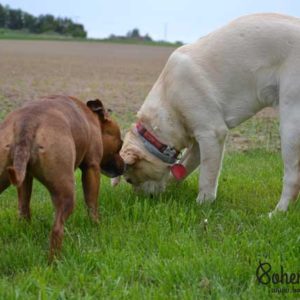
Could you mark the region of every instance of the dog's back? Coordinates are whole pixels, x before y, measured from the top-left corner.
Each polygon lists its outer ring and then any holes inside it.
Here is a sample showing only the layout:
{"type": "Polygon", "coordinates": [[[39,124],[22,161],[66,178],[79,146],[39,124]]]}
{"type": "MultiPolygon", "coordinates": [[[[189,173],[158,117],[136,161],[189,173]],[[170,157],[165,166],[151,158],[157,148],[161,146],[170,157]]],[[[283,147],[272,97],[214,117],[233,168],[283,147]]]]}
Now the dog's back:
{"type": "MultiPolygon", "coordinates": [[[[92,113],[86,106],[77,99],[63,96],[52,96],[37,101],[28,103],[23,107],[11,113],[5,120],[0,128],[1,141],[0,146],[0,151],[5,154],[0,163],[0,175],[2,169],[7,168],[11,183],[19,187],[24,179],[26,174],[27,166],[34,166],[34,175],[42,181],[48,164],[58,163],[52,160],[60,160],[64,163],[71,164],[73,168],[77,167],[87,149],[88,141],[91,137],[91,123],[97,127],[97,122],[92,113]],[[43,171],[39,166],[43,166],[43,171]],[[90,117],[88,122],[87,117],[90,117]]],[[[98,124],[98,130],[93,132],[98,132],[100,142],[101,135],[98,124]]]]}

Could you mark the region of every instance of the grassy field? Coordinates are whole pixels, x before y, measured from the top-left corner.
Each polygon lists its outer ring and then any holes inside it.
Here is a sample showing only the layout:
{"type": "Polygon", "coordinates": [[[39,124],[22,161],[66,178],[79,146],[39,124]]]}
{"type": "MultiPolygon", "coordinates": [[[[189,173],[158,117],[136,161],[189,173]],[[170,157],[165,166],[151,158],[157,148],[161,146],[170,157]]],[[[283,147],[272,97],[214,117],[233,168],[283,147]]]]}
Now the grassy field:
{"type": "Polygon", "coordinates": [[[70,36],[62,35],[55,33],[56,32],[50,33],[46,33],[38,34],[30,33],[29,31],[25,30],[14,30],[2,28],[0,28],[0,40],[51,40],[69,40],[67,41],[74,40],[85,40],[83,39],[77,38],[77,39],[70,36]]]}
{"type": "MultiPolygon", "coordinates": [[[[18,220],[16,192],[12,187],[0,195],[0,238],[1,242],[0,263],[0,299],[267,299],[280,296],[299,298],[299,284],[259,284],[255,274],[260,261],[271,263],[273,272],[281,273],[281,265],[287,273],[299,273],[299,205],[294,203],[286,214],[280,214],[271,220],[266,216],[275,206],[280,196],[281,188],[282,166],[276,111],[267,110],[237,128],[229,134],[217,201],[210,205],[198,206],[195,201],[198,189],[198,177],[195,173],[185,182],[169,187],[165,193],[152,199],[134,193],[125,182],[113,189],[108,179],[103,177],[100,199],[101,225],[94,225],[87,216],[83,202],[80,172],[76,173],[76,208],[66,225],[62,258],[52,265],[47,264],[49,235],[53,220],[53,209],[50,198],[44,187],[35,182],[32,200],[32,222],[28,224],[18,220]]],[[[0,41],[0,120],[8,112],[27,101],[37,100],[40,96],[48,94],[72,94],[84,100],[99,97],[111,108],[125,132],[134,119],[134,115],[157,77],[172,49],[164,47],[83,43],[15,41],[0,41]]]]}
{"type": "Polygon", "coordinates": [[[170,187],[167,192],[153,199],[133,194],[129,186],[124,183],[113,190],[105,178],[100,197],[102,221],[98,227],[89,222],[83,203],[81,186],[78,177],[76,210],[67,223],[62,260],[51,266],[47,265],[48,236],[52,225],[53,213],[52,205],[46,190],[38,184],[35,185],[32,202],[33,219],[31,225],[18,221],[16,210],[16,194],[13,188],[1,195],[0,230],[1,234],[0,285],[0,295],[2,299],[196,299],[212,298],[217,299],[263,299],[270,296],[275,285],[264,286],[257,284],[256,269],[260,260],[269,262],[275,270],[279,271],[281,265],[290,272],[297,272],[299,257],[299,205],[294,205],[287,214],[280,215],[271,220],[266,215],[274,207],[280,194],[282,169],[279,155],[263,151],[253,151],[226,155],[220,183],[218,200],[212,205],[198,206],[195,202],[197,191],[197,176],[193,175],[189,180],[177,186],[170,187]]]}

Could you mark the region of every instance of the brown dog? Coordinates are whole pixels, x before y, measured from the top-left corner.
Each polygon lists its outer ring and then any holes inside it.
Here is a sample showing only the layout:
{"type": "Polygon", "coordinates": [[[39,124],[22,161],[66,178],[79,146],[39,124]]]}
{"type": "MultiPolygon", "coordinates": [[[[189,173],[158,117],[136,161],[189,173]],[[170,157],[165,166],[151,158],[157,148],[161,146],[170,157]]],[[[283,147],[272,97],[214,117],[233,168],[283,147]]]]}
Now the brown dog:
{"type": "Polygon", "coordinates": [[[85,201],[91,216],[93,220],[98,221],[98,200],[100,177],[100,171],[112,178],[122,174],[124,167],[123,161],[119,155],[122,143],[119,127],[116,122],[109,117],[100,100],[89,100],[86,105],[74,98],[65,96],[53,96],[44,98],[40,101],[32,102],[9,114],[0,127],[0,194],[11,184],[16,185],[18,192],[19,213],[22,218],[30,219],[30,200],[32,188],[33,177],[37,178],[49,190],[56,211],[54,224],[52,228],[50,250],[50,260],[61,249],[64,229],[64,223],[73,210],[74,204],[74,171],[78,166],[82,171],[82,182],[85,201]]]}

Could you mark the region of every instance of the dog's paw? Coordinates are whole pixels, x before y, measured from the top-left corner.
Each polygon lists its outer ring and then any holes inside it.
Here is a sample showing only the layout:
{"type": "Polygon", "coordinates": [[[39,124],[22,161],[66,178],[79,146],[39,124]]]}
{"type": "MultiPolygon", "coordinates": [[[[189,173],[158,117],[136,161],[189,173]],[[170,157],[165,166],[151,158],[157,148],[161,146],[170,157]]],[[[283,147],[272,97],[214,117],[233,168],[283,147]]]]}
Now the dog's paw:
{"type": "Polygon", "coordinates": [[[118,185],[121,181],[121,176],[113,178],[111,180],[111,186],[114,187],[118,185]]]}
{"type": "Polygon", "coordinates": [[[268,217],[271,219],[275,217],[276,216],[282,215],[282,214],[286,212],[286,210],[283,210],[279,208],[275,208],[273,211],[268,213],[268,217]]]}
{"type": "Polygon", "coordinates": [[[197,197],[196,201],[198,204],[209,203],[213,202],[216,198],[216,195],[214,194],[202,192],[200,192],[197,197]]]}
{"type": "Polygon", "coordinates": [[[275,216],[276,212],[275,210],[268,213],[269,220],[270,219],[271,219],[275,216]]]}

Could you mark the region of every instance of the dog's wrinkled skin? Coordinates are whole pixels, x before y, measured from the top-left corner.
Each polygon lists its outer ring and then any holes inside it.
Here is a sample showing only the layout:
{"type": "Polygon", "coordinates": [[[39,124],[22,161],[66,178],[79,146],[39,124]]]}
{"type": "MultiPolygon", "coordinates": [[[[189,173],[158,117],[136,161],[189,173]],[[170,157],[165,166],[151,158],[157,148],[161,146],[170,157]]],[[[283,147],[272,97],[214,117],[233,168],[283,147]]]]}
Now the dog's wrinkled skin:
{"type": "Polygon", "coordinates": [[[21,217],[30,219],[30,201],[33,177],[37,178],[50,192],[55,209],[55,221],[52,229],[49,260],[59,253],[62,243],[64,227],[64,223],[74,208],[74,171],[78,166],[82,171],[82,181],[85,201],[90,214],[94,221],[98,222],[98,197],[101,171],[114,177],[121,175],[124,169],[124,163],[119,154],[122,144],[119,126],[107,114],[100,100],[89,100],[86,105],[73,97],[61,96],[52,96],[33,102],[9,114],[0,127],[0,193],[4,191],[10,184],[14,184],[18,189],[19,212],[21,217]]]}
{"type": "MultiPolygon", "coordinates": [[[[201,172],[200,181],[200,189],[197,202],[213,201],[216,197],[218,178],[222,161],[224,145],[228,130],[253,116],[264,107],[279,105],[283,160],[285,164],[282,196],[275,210],[285,211],[288,207],[289,201],[297,198],[300,187],[300,38],[300,19],[276,14],[259,14],[242,17],[192,44],[181,47],[172,54],[160,76],[147,97],[138,114],[138,120],[162,142],[179,150],[188,148],[182,161],[190,174],[200,163],[201,172]]],[[[140,141],[138,134],[133,129],[126,135],[121,153],[127,165],[125,175],[125,179],[137,187],[148,189],[148,181],[153,191],[155,181],[159,189],[165,185],[168,172],[168,167],[148,152],[140,141]]]]}

